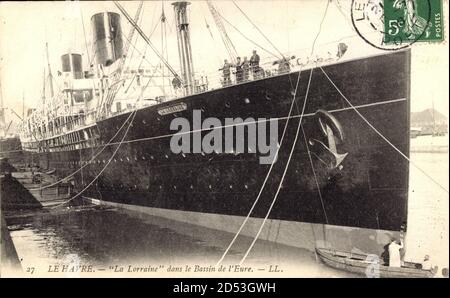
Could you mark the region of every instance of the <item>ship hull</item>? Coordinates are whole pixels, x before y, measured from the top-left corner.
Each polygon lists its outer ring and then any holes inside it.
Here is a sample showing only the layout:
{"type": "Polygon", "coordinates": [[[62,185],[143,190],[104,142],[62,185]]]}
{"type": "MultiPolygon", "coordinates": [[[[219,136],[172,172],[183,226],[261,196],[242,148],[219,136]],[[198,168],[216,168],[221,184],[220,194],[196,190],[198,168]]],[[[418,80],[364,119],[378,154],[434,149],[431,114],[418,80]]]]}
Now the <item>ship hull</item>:
{"type": "MultiPolygon", "coordinates": [[[[409,167],[407,161],[372,128],[380,133],[405,155],[409,157],[409,115],[410,51],[393,53],[324,66],[323,69],[352,104],[347,103],[319,68],[277,76],[198,94],[138,110],[134,115],[127,113],[96,122],[103,144],[110,143],[93,161],[89,161],[103,146],[63,152],[34,153],[34,158],[44,167],[56,168],[60,178],[69,175],[88,162],[74,177],[75,189],[82,190],[95,179],[94,183],[84,191],[86,196],[122,206],[155,211],[160,215],[181,212],[188,222],[196,223],[196,215],[217,216],[217,220],[225,216],[238,223],[246,217],[260,191],[265,186],[250,217],[257,221],[265,216],[276,197],[268,219],[306,227],[310,224],[368,231],[373,246],[379,247],[377,240],[370,236],[371,231],[398,231],[406,221],[409,167]],[[202,110],[202,118],[215,117],[222,121],[226,118],[276,119],[278,123],[278,142],[280,146],[278,157],[265,183],[265,178],[270,169],[270,164],[260,164],[259,154],[251,153],[173,154],[169,142],[175,131],[170,130],[170,123],[176,117],[183,117],[192,122],[193,110],[202,110]],[[322,160],[333,158],[319,146],[310,144],[312,139],[327,144],[329,140],[321,129],[315,113],[319,110],[326,110],[339,122],[345,139],[336,145],[338,154],[347,154],[339,167],[331,167],[322,160]],[[286,121],[295,94],[295,102],[291,117],[286,121]],[[277,191],[287,166],[287,171],[279,193],[277,191]],[[286,133],[282,143],[280,139],[286,125],[286,133]],[[175,105],[186,107],[172,112],[175,105]],[[306,99],[304,117],[300,115],[306,99]],[[307,93],[309,75],[313,76],[307,93]],[[122,125],[122,130],[114,137],[122,125]]],[[[228,230],[235,232],[238,228],[234,223],[228,230]]],[[[348,232],[346,239],[355,239],[348,232]]]]}
{"type": "MultiPolygon", "coordinates": [[[[262,241],[268,241],[283,245],[306,249],[312,252],[318,247],[380,255],[384,252],[386,244],[390,242],[392,238],[399,238],[401,234],[397,231],[332,225],[272,219],[268,219],[264,223],[258,239],[262,241]]],[[[229,239],[219,239],[223,242],[230,241],[239,230],[246,217],[240,216],[175,210],[171,209],[165,209],[118,203],[109,201],[90,198],[84,198],[89,202],[98,205],[117,208],[131,212],[132,216],[138,216],[144,219],[148,216],[160,219],[154,223],[170,229],[174,221],[186,224],[186,233],[192,233],[192,227],[196,226],[230,233],[229,239]]],[[[239,241],[249,242],[256,236],[263,222],[262,218],[249,217],[241,231],[239,241]]],[[[183,232],[178,225],[176,230],[183,232]]],[[[195,236],[201,238],[201,232],[195,236]]],[[[204,241],[212,241],[207,237],[204,241]]]]}

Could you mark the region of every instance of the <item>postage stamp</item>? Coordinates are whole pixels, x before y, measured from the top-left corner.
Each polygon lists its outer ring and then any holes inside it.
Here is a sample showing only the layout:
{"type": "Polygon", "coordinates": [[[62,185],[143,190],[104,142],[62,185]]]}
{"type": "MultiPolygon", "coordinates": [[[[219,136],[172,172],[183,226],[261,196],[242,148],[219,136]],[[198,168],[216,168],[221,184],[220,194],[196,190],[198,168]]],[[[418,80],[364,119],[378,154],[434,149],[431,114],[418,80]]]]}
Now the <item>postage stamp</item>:
{"type": "Polygon", "coordinates": [[[360,37],[369,44],[376,48],[384,50],[396,50],[408,47],[417,42],[439,42],[444,40],[444,29],[442,4],[442,0],[353,0],[351,8],[351,17],[354,28],[360,37]]]}
{"type": "Polygon", "coordinates": [[[384,5],[384,23],[385,43],[424,41],[428,42],[433,41],[443,41],[443,24],[442,1],[440,0],[419,1],[413,0],[383,0],[384,5]]]}

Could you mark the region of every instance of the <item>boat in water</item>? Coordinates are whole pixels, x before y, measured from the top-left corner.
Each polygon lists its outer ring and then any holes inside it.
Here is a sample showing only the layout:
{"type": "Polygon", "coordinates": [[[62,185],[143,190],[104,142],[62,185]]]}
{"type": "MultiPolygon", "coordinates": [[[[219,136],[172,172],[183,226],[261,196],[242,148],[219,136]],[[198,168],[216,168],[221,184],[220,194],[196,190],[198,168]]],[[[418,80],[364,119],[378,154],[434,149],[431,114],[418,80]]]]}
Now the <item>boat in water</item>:
{"type": "Polygon", "coordinates": [[[409,157],[410,135],[410,49],[345,60],[345,44],[332,45],[339,54],[327,57],[304,57],[290,53],[283,68],[271,60],[267,65],[262,62],[245,76],[213,82],[212,76],[198,77],[194,70],[190,40],[190,30],[187,12],[188,2],[180,1],[173,3],[181,72],[177,73],[160,52],[160,57],[175,93],[173,97],[147,95],[144,80],[151,81],[151,73],[141,69],[128,69],[126,65],[130,45],[125,43],[138,33],[151,48],[152,42],[138,26],[139,12],[132,18],[120,4],[116,4],[121,13],[101,12],[91,17],[92,38],[96,54],[92,67],[83,70],[82,56],[77,53],[64,53],[58,78],[62,87],[24,120],[21,139],[26,161],[39,163],[41,169],[55,170],[55,175],[65,182],[70,178],[76,191],[87,199],[154,215],[236,233],[245,218],[249,218],[241,234],[253,237],[261,223],[268,221],[261,234],[263,239],[314,250],[318,242],[324,242],[340,250],[349,251],[355,248],[363,252],[379,254],[392,237],[398,234],[407,214],[409,164],[392,146],[409,157]],[[268,152],[260,153],[246,141],[243,152],[236,148],[240,128],[246,137],[257,127],[268,132],[271,121],[276,123],[276,158],[271,163],[260,163],[268,152]],[[171,145],[174,136],[186,135],[193,142],[187,147],[193,151],[196,138],[203,140],[213,131],[223,131],[219,137],[223,150],[199,151],[195,153],[173,152],[171,145]],[[226,141],[226,119],[254,119],[231,124],[234,146],[223,148],[226,141]],[[170,123],[179,118],[185,119],[191,128],[186,132],[175,131],[170,123]],[[221,125],[206,128],[199,123],[208,118],[215,118],[221,125]],[[128,35],[122,32],[122,15],[133,26],[128,35]],[[386,142],[372,127],[392,143],[386,142]],[[346,94],[351,103],[342,97],[346,94]]]}
{"type": "Polygon", "coordinates": [[[331,249],[317,248],[316,253],[321,260],[327,265],[337,269],[355,273],[366,276],[385,278],[431,278],[436,274],[436,270],[423,270],[421,264],[409,262],[405,262],[401,267],[391,267],[385,264],[381,264],[369,255],[338,251],[331,249]]]}

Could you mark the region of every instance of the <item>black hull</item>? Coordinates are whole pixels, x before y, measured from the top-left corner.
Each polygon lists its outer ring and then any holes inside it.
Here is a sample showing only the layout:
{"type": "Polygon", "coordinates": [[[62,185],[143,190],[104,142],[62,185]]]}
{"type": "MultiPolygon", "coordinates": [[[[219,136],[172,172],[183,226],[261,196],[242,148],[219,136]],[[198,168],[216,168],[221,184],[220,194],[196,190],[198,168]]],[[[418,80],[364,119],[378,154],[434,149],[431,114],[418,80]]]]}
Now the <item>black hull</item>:
{"type": "MultiPolygon", "coordinates": [[[[202,118],[215,117],[223,121],[227,118],[281,118],[278,123],[278,135],[281,139],[299,72],[288,74],[211,91],[138,110],[130,129],[113,160],[92,186],[86,192],[86,196],[124,204],[207,213],[246,216],[259,192],[270,166],[259,162],[259,156],[253,153],[231,154],[173,154],[170,149],[170,137],[150,138],[171,134],[170,123],[174,116],[192,119],[192,111],[203,109],[202,118]],[[187,110],[162,116],[157,112],[164,106],[171,106],[177,103],[186,103],[187,110]]],[[[408,162],[365,123],[361,117],[345,102],[320,69],[316,68],[313,73],[302,126],[307,140],[314,138],[328,144],[313,114],[320,109],[328,111],[340,122],[346,137],[345,141],[337,146],[338,153],[349,153],[342,163],[343,169],[329,169],[319,159],[325,153],[317,151],[312,157],[317,183],[314,177],[302,130],[299,135],[283,186],[269,218],[285,220],[398,231],[406,219],[409,167],[408,162]]],[[[325,71],[363,116],[405,155],[409,156],[409,117],[410,51],[400,52],[345,62],[324,67],[325,71]]],[[[273,199],[285,168],[296,133],[299,117],[295,117],[290,120],[279,155],[252,217],[264,217],[273,199]]],[[[32,157],[44,167],[56,168],[59,176],[63,177],[72,173],[101,148],[99,147],[64,152],[34,153],[32,157]]],[[[126,126],[113,141],[96,159],[75,176],[76,189],[81,190],[102,170],[122,139],[126,126]]],[[[124,114],[97,122],[103,144],[107,143],[122,125],[130,114],[124,114]]],[[[304,101],[310,70],[303,70],[301,74],[293,115],[300,115],[304,101]]]]}

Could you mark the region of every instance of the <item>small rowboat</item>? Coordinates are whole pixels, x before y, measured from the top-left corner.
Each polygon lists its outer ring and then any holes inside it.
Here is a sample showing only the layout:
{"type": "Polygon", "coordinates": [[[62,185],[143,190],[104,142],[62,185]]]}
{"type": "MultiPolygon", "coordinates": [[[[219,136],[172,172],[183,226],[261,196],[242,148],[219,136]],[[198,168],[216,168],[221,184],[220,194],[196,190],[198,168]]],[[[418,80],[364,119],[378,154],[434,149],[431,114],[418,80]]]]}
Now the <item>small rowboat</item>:
{"type": "Polygon", "coordinates": [[[327,265],[337,269],[368,276],[374,276],[384,278],[424,278],[433,277],[434,275],[433,271],[420,269],[422,264],[420,264],[409,262],[405,262],[403,267],[390,267],[379,263],[378,258],[372,258],[371,255],[355,253],[344,252],[331,249],[321,248],[316,248],[316,252],[319,258],[327,265]]]}

